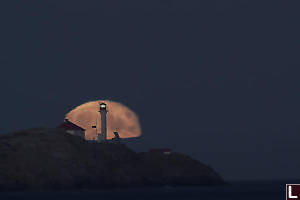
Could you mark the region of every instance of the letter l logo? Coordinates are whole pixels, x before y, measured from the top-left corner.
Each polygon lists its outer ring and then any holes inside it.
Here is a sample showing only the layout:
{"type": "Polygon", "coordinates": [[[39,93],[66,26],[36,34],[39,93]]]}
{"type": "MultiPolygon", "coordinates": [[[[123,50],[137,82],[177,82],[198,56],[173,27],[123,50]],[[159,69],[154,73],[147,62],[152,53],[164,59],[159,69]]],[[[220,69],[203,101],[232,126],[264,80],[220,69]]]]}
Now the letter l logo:
{"type": "Polygon", "coordinates": [[[292,194],[292,186],[288,186],[288,197],[292,199],[296,199],[299,197],[295,195],[294,197],[292,194]]]}

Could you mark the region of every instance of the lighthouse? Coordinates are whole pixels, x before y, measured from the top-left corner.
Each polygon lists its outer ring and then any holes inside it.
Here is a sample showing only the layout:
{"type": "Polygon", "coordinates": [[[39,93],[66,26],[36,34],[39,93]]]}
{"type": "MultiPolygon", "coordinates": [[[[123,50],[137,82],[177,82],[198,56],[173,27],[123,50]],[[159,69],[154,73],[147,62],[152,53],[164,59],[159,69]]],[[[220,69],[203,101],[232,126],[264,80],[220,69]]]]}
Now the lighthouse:
{"type": "Polygon", "coordinates": [[[107,139],[107,126],[106,117],[107,111],[106,107],[107,107],[105,103],[101,103],[100,106],[100,110],[99,110],[101,117],[101,134],[98,135],[98,141],[101,142],[105,142],[107,139]]]}

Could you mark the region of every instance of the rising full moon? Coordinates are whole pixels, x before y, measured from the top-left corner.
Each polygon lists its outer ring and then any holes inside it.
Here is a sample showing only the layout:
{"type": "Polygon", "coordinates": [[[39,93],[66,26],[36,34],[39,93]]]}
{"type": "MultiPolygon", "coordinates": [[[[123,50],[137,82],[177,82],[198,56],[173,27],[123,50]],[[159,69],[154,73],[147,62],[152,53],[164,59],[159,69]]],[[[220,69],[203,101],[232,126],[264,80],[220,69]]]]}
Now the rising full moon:
{"type": "Polygon", "coordinates": [[[97,136],[100,132],[101,128],[101,119],[99,111],[99,103],[107,103],[107,138],[110,139],[114,137],[113,131],[118,131],[121,138],[126,138],[137,137],[141,135],[141,130],[138,118],[136,114],[130,109],[124,105],[120,103],[107,100],[96,100],[98,101],[93,101],[85,103],[75,108],[66,114],[66,118],[75,124],[85,129],[85,138],[89,140],[96,140],[97,136]]]}

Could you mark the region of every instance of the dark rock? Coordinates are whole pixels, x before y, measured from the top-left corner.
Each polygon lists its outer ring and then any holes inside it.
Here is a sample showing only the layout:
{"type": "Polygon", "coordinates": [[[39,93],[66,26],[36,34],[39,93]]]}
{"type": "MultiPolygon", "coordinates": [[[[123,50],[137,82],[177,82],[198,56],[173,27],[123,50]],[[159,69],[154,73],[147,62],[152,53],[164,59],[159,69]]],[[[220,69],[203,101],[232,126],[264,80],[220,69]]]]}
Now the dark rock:
{"type": "Polygon", "coordinates": [[[103,143],[99,143],[86,141],[77,136],[73,136],[61,130],[40,128],[22,131],[8,134],[0,136],[0,189],[61,189],[119,187],[131,187],[167,185],[207,185],[224,184],[223,179],[211,168],[185,155],[178,153],[173,153],[169,155],[157,154],[149,152],[145,153],[136,153],[123,144],[103,143]]]}

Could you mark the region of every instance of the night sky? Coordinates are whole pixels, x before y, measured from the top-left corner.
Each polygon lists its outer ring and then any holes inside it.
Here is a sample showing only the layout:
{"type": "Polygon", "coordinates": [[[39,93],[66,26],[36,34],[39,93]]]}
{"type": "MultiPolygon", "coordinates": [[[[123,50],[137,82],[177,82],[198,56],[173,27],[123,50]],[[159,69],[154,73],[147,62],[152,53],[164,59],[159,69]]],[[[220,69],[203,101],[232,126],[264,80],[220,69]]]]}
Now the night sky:
{"type": "Polygon", "coordinates": [[[95,0],[19,1],[8,0],[0,2],[0,55],[1,121],[0,132],[5,133],[21,129],[44,126],[53,127],[62,122],[65,114],[75,107],[88,101],[100,99],[109,99],[123,103],[136,112],[140,120],[143,134],[139,143],[135,144],[135,148],[140,151],[156,147],[169,147],[177,151],[185,153],[213,167],[226,179],[267,179],[300,178],[299,166],[300,138],[300,25],[299,1],[214,0],[200,1],[136,0],[132,1],[116,0],[99,1],[95,0]]]}

